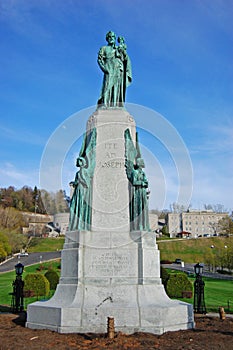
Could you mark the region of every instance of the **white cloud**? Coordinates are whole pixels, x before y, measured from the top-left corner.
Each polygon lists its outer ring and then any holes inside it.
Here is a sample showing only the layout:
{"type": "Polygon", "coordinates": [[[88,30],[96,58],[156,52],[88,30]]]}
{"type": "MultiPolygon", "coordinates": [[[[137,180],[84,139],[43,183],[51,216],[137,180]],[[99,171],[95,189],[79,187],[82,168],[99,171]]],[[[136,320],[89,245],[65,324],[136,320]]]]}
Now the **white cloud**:
{"type": "MultiPolygon", "coordinates": [[[[1,9],[0,20],[7,22],[8,25],[19,34],[23,34],[25,36],[32,36],[32,34],[36,32],[41,34],[44,33],[45,35],[45,30],[42,25],[38,26],[34,19],[33,21],[33,16],[32,11],[37,7],[36,2],[24,1],[11,0],[9,1],[5,1],[1,3],[1,9]]],[[[43,6],[46,4],[44,2],[43,6]]]]}
{"type": "Polygon", "coordinates": [[[27,130],[18,128],[16,129],[9,128],[5,126],[0,126],[0,137],[5,139],[6,138],[8,142],[12,142],[13,141],[17,143],[17,142],[21,142],[33,145],[37,145],[44,146],[46,142],[46,140],[37,132],[33,132],[28,129],[27,130]]]}
{"type": "Polygon", "coordinates": [[[226,166],[224,170],[219,164],[219,161],[216,157],[211,159],[198,159],[193,162],[194,168],[194,183],[192,201],[192,206],[201,209],[204,203],[211,204],[215,204],[220,203],[224,205],[228,210],[233,209],[232,193],[233,181],[232,176],[232,172],[226,166]]]}
{"type": "Polygon", "coordinates": [[[38,187],[38,180],[39,178],[37,169],[32,169],[29,171],[25,169],[23,169],[23,165],[21,168],[17,168],[15,165],[8,162],[1,164],[0,173],[0,187],[4,187],[13,186],[17,188],[20,188],[24,186],[29,186],[33,188],[36,184],[38,187]]]}

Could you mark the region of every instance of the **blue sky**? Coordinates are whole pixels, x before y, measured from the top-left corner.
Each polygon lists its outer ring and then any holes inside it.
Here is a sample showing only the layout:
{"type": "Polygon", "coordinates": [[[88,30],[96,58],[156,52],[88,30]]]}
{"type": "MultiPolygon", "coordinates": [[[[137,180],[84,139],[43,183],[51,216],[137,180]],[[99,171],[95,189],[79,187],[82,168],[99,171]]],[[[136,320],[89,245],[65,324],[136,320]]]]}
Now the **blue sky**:
{"type": "MultiPolygon", "coordinates": [[[[0,187],[12,185],[19,189],[25,185],[34,186],[39,184],[40,161],[46,145],[52,134],[68,118],[75,113],[95,105],[99,96],[102,80],[102,74],[96,61],[99,48],[104,45],[106,32],[112,30],[117,34],[125,37],[133,70],[133,82],[127,91],[127,102],[140,105],[155,111],[164,117],[169,125],[177,131],[186,146],[191,159],[193,171],[193,189],[190,201],[193,208],[201,209],[204,204],[223,204],[227,210],[233,209],[232,198],[233,100],[233,70],[232,66],[233,42],[233,30],[232,26],[233,4],[231,0],[126,0],[122,1],[100,0],[38,0],[0,0],[0,13],[1,54],[0,63],[0,144],[1,151],[0,164],[0,187]]],[[[151,191],[151,208],[164,207],[177,200],[177,179],[175,173],[176,166],[159,142],[151,139],[148,133],[143,130],[139,135],[141,143],[155,158],[154,167],[146,162],[151,191]],[[166,182],[164,200],[158,201],[161,177],[166,182]]],[[[64,163],[66,167],[64,178],[64,185],[73,178],[75,171],[75,154],[79,151],[78,144],[73,145],[64,163]]],[[[155,127],[155,119],[151,118],[151,130],[155,127]]],[[[145,161],[149,159],[149,155],[145,155],[145,161]]]]}

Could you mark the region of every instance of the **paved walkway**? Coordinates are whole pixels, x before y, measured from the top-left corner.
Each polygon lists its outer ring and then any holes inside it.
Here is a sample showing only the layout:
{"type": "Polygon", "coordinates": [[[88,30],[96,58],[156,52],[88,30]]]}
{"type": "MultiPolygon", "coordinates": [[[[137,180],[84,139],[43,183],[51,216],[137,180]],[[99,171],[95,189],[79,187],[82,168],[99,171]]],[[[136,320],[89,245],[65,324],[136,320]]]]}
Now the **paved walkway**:
{"type": "MultiPolygon", "coordinates": [[[[168,268],[185,272],[188,274],[194,275],[194,265],[196,264],[185,263],[183,267],[179,264],[171,263],[173,264],[162,264],[161,266],[165,268],[168,268]]],[[[233,275],[222,274],[215,272],[211,272],[207,270],[204,268],[202,276],[207,277],[220,279],[227,280],[233,280],[233,275]]]]}
{"type": "MultiPolygon", "coordinates": [[[[207,313],[206,316],[211,317],[219,317],[219,313],[209,312],[211,313],[207,313]]],[[[226,314],[226,318],[233,318],[233,314],[226,314]]]]}
{"type": "Polygon", "coordinates": [[[9,259],[2,264],[0,266],[0,274],[6,272],[13,271],[15,270],[15,266],[19,261],[25,266],[33,265],[34,264],[57,259],[61,257],[61,252],[59,251],[55,251],[57,252],[47,252],[35,253],[31,253],[27,256],[18,258],[18,256],[16,255],[10,259],[9,259]]]}

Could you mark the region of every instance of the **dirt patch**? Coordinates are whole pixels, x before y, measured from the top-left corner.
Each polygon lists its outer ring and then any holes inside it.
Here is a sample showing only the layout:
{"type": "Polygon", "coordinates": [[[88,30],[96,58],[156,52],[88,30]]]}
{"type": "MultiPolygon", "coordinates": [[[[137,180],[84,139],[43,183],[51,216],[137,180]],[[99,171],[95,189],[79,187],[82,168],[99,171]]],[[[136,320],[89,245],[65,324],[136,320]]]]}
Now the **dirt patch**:
{"type": "Polygon", "coordinates": [[[58,350],[81,349],[112,349],[129,350],[134,349],[138,350],[142,349],[177,350],[185,349],[211,350],[223,349],[225,350],[232,349],[233,337],[233,318],[227,318],[223,321],[216,317],[201,316],[195,318],[196,325],[195,329],[182,331],[168,332],[160,336],[147,333],[136,333],[132,335],[127,335],[120,333],[116,333],[115,338],[111,340],[107,338],[105,334],[60,334],[47,330],[33,330],[24,327],[24,320],[16,315],[12,314],[0,314],[0,350],[11,350],[20,349],[41,350],[54,349],[58,350]]]}

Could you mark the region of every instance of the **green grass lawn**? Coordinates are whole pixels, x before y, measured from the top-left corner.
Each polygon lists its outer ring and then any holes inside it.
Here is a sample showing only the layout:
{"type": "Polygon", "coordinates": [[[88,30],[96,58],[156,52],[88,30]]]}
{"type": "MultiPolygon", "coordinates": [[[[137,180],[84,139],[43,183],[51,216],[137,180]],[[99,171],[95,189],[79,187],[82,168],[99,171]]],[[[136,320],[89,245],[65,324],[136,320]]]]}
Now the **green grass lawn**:
{"type": "Polygon", "coordinates": [[[29,253],[38,252],[47,252],[61,250],[63,247],[65,239],[64,237],[52,238],[40,238],[34,237],[31,241],[29,245],[28,251],[29,253]]]}
{"type": "MultiPolygon", "coordinates": [[[[225,280],[215,279],[204,277],[203,278],[203,279],[205,283],[204,296],[205,294],[205,303],[207,311],[208,312],[218,312],[218,308],[221,306],[224,307],[225,311],[231,313],[233,313],[233,281],[225,280]],[[227,308],[230,307],[229,309],[227,308]]],[[[183,299],[179,298],[179,300],[185,301],[185,302],[193,304],[193,298],[187,299],[188,298],[183,299]]],[[[189,278],[194,285],[194,280],[195,280],[193,277],[189,278]]]]}
{"type": "Polygon", "coordinates": [[[12,283],[15,278],[15,273],[13,270],[12,272],[8,272],[6,273],[0,274],[0,305],[11,305],[11,296],[8,294],[13,291],[12,284],[12,283]]]}
{"type": "MultiPolygon", "coordinates": [[[[205,288],[204,290],[206,307],[208,312],[213,311],[217,312],[219,307],[223,306],[226,312],[229,305],[230,307],[230,313],[233,313],[233,280],[216,279],[207,277],[203,277],[203,281],[205,282],[205,288]]],[[[181,271],[169,269],[165,269],[170,273],[184,273],[181,271]]],[[[193,275],[188,277],[192,284],[194,285],[195,277],[193,275]]],[[[193,304],[193,298],[189,299],[178,299],[193,304]]],[[[194,292],[194,286],[193,290],[194,292]]]]}
{"type": "Polygon", "coordinates": [[[233,237],[212,237],[208,238],[203,238],[193,239],[179,240],[157,241],[160,252],[160,256],[161,260],[166,260],[175,261],[176,258],[181,258],[185,263],[203,262],[204,257],[211,245],[214,245],[216,249],[221,248],[222,244],[227,245],[232,244],[233,240],[233,237]]]}
{"type": "Polygon", "coordinates": [[[211,311],[212,310],[217,307],[223,306],[226,311],[228,306],[228,301],[230,305],[230,310],[232,314],[233,312],[233,281],[215,279],[207,278],[203,278],[203,279],[205,283],[205,298],[207,310],[211,311]]]}
{"type": "MultiPolygon", "coordinates": [[[[11,305],[11,295],[8,294],[13,291],[12,284],[13,280],[15,280],[15,273],[16,272],[13,271],[9,272],[0,274],[0,308],[2,304],[3,305],[11,305]]],[[[24,268],[23,276],[23,280],[25,278],[28,273],[35,273],[35,272],[44,274],[48,269],[48,268],[52,268],[60,274],[59,265],[60,267],[60,259],[40,264],[37,264],[30,266],[24,268]],[[36,269],[41,268],[40,272],[36,269]]],[[[35,301],[38,299],[35,297],[31,298],[25,298],[25,307],[30,303],[35,301]]],[[[50,298],[53,294],[53,291],[51,291],[50,298]]],[[[40,297],[41,300],[44,297],[40,297]]]]}

